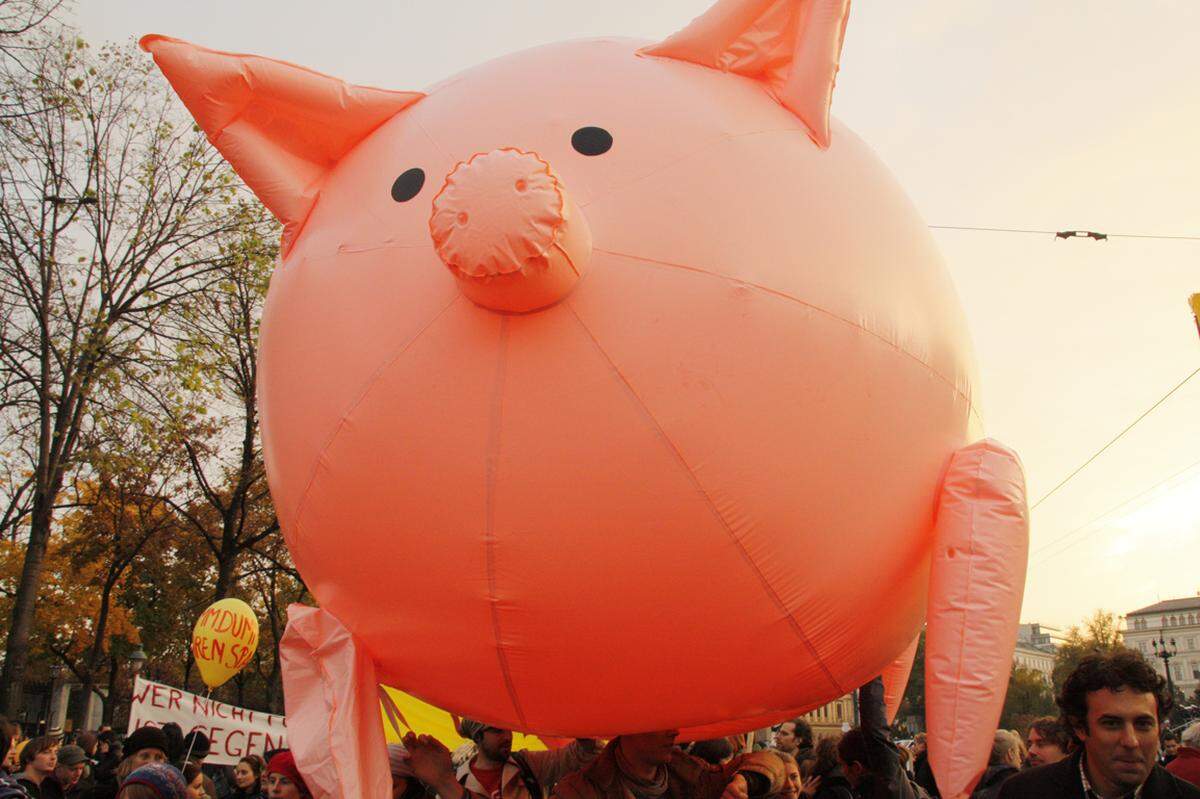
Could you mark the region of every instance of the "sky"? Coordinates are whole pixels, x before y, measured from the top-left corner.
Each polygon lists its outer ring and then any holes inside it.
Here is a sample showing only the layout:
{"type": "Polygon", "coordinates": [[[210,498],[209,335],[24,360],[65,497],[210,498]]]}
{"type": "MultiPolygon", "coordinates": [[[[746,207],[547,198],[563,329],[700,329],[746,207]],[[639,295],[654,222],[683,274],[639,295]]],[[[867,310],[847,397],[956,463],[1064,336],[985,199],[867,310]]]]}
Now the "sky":
{"type": "MultiPolygon", "coordinates": [[[[1200,237],[1200,83],[1200,4],[1190,0],[1056,0],[973,0],[854,0],[832,112],[868,142],[892,169],[929,225],[1200,237]]],[[[988,434],[1016,448],[1025,463],[1032,509],[1031,553],[1022,620],[1066,628],[1101,608],[1123,614],[1162,599],[1200,594],[1200,375],[1191,380],[1064,486],[1040,503],[1052,489],[1200,365],[1200,339],[1186,297],[1200,290],[1200,241],[1132,238],[1056,240],[1052,235],[935,229],[935,233],[966,310],[981,370],[982,402],[988,434]]],[[[220,49],[256,53],[299,63],[356,83],[417,90],[488,58],[555,40],[614,35],[661,39],[705,11],[709,0],[465,0],[417,3],[400,0],[205,0],[76,0],[75,20],[90,41],[125,40],[154,31],[220,49]]]]}

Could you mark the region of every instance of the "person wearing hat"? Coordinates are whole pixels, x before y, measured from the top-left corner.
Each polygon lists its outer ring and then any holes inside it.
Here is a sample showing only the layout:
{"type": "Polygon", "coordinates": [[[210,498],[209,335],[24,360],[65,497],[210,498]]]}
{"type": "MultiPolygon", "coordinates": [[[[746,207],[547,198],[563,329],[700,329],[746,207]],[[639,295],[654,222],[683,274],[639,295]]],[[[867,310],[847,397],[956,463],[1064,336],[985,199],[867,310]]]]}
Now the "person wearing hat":
{"type": "Polygon", "coordinates": [[[199,730],[193,730],[182,737],[180,759],[182,763],[190,762],[201,765],[211,752],[211,741],[205,733],[199,730]]]}
{"type": "Polygon", "coordinates": [[[269,788],[268,795],[269,799],[311,799],[312,795],[296,765],[294,757],[290,750],[284,750],[275,754],[270,760],[267,766],[268,782],[269,788]]]}
{"type": "Polygon", "coordinates": [[[103,778],[98,780],[93,793],[93,799],[114,799],[126,778],[135,770],[146,765],[168,763],[168,739],[161,729],[149,726],[142,726],[125,738],[123,749],[124,756],[114,770],[103,778]]]}
{"type": "Polygon", "coordinates": [[[534,751],[528,750],[512,751],[512,732],[480,721],[464,718],[459,725],[463,736],[474,742],[477,750],[475,755],[459,767],[456,776],[458,782],[470,791],[492,799],[543,799],[548,796],[559,779],[590,764],[598,755],[600,748],[594,739],[577,739],[566,746],[556,750],[534,751]]]}
{"type": "Polygon", "coordinates": [[[188,799],[186,782],[178,769],[166,762],[153,762],[139,767],[130,772],[122,783],[116,799],[188,799]]]}
{"type": "Polygon", "coordinates": [[[212,741],[204,732],[198,729],[194,729],[182,738],[182,748],[180,769],[188,763],[199,765],[210,788],[214,789],[213,797],[227,797],[232,790],[228,773],[225,767],[204,762],[211,753],[212,741]]]}
{"type": "Polygon", "coordinates": [[[87,769],[88,762],[86,754],[82,747],[75,745],[62,746],[58,751],[57,764],[54,771],[54,778],[61,788],[64,795],[68,799],[81,799],[85,796],[83,780],[87,769]]]}

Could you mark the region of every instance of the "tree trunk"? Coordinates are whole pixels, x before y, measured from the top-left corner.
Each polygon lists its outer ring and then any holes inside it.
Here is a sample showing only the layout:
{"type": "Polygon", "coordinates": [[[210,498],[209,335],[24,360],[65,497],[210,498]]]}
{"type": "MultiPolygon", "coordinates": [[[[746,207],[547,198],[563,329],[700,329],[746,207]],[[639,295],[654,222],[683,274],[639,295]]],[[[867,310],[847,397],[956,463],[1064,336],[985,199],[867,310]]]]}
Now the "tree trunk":
{"type": "Polygon", "coordinates": [[[19,716],[22,708],[29,651],[29,639],[33,626],[37,595],[48,543],[53,512],[53,504],[57,491],[40,493],[36,497],[31,519],[30,533],[21,575],[14,602],[6,646],[3,670],[0,674],[0,689],[3,713],[12,718],[19,716]]]}
{"type": "Polygon", "coordinates": [[[183,683],[183,689],[190,691],[191,689],[189,686],[195,661],[194,656],[189,647],[185,663],[185,667],[183,683]]]}
{"type": "Polygon", "coordinates": [[[233,587],[237,556],[237,550],[231,547],[224,547],[218,563],[218,573],[214,595],[214,602],[230,595],[233,587]],[[226,551],[232,549],[234,551],[226,551]]]}
{"type": "Polygon", "coordinates": [[[285,714],[282,680],[281,665],[277,657],[272,668],[269,683],[270,694],[269,695],[269,709],[271,713],[278,715],[285,714]]]}
{"type": "Polygon", "coordinates": [[[115,708],[118,700],[117,695],[118,671],[118,662],[115,655],[110,655],[110,671],[108,683],[108,694],[104,703],[102,717],[102,723],[106,725],[112,725],[115,714],[115,708]]]}
{"type": "MultiPolygon", "coordinates": [[[[108,579],[103,588],[100,606],[94,631],[94,639],[85,663],[84,673],[82,677],[83,689],[83,697],[90,697],[95,685],[95,675],[99,668],[101,658],[103,654],[103,646],[110,609],[111,597],[114,585],[112,581],[108,579]]],[[[86,729],[88,712],[90,703],[86,699],[78,709],[75,721],[75,729],[86,729]]]]}

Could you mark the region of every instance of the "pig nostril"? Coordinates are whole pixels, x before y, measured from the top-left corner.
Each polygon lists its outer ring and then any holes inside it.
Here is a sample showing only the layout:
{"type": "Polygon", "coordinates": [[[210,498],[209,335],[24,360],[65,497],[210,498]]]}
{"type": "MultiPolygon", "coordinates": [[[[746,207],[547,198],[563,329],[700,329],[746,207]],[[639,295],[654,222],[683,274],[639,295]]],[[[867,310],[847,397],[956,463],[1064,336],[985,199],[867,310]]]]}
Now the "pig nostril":
{"type": "Polygon", "coordinates": [[[457,221],[460,226],[464,226],[468,223],[469,219],[469,215],[465,212],[460,212],[457,216],[457,221]]]}

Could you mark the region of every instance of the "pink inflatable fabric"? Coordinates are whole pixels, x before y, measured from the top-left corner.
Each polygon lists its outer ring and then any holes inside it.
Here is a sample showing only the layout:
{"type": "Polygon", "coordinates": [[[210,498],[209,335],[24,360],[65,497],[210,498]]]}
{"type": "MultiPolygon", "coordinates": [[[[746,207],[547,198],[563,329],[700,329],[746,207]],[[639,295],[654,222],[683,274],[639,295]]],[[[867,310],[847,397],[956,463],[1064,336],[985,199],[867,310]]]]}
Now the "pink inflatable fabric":
{"type": "Polygon", "coordinates": [[[883,164],[828,112],[849,5],[825,0],[725,0],[661,44],[605,38],[548,45],[475,67],[422,93],[356,87],[284,62],[211,50],[157,35],[142,41],[213,142],[286,227],[262,325],[259,395],[268,477],[289,550],[322,609],[297,611],[285,641],[288,709],[300,766],[322,796],[373,796],[386,780],[375,697],[380,679],[444,709],[504,727],[561,737],[679,728],[686,737],[709,737],[762,726],[823,704],[888,670],[892,712],[909,647],[927,619],[930,755],[942,784],[964,792],[982,770],[1010,666],[1027,536],[1020,465],[1013,454],[981,437],[970,336],[952,285],[926,226],[883,164]]]}

